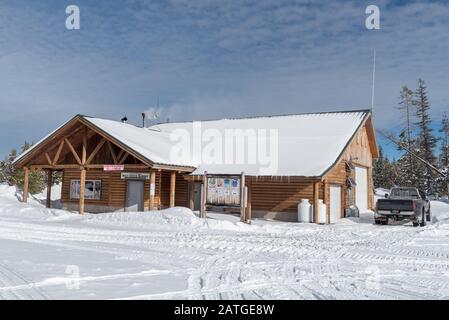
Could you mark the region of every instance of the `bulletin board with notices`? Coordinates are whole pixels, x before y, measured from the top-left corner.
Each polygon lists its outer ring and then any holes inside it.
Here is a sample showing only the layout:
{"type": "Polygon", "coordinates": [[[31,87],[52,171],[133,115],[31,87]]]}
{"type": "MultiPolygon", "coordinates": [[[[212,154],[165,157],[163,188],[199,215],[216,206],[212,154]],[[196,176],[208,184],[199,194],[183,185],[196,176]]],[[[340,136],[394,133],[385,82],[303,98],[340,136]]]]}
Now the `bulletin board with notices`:
{"type": "Polygon", "coordinates": [[[238,206],[240,205],[240,177],[208,177],[207,186],[207,194],[206,203],[213,205],[238,206]]]}

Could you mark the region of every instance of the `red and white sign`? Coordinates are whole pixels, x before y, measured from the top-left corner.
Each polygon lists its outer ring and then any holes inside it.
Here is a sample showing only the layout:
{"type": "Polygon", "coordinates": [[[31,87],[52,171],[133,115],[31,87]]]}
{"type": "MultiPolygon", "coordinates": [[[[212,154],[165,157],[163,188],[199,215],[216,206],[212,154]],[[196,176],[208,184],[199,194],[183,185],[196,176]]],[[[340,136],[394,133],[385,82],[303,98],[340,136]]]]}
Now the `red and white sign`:
{"type": "Polygon", "coordinates": [[[124,165],[104,165],[104,166],[103,170],[106,171],[123,171],[124,169],[124,165]]]}

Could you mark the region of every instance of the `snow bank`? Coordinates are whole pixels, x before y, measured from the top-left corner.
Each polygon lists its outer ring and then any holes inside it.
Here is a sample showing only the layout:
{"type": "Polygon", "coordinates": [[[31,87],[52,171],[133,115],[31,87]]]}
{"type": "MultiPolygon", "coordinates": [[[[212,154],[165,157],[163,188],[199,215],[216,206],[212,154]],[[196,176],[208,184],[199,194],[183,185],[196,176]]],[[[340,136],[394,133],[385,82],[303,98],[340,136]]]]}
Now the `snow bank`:
{"type": "Polygon", "coordinates": [[[16,187],[10,186],[9,185],[4,183],[0,183],[0,195],[4,197],[12,198],[16,198],[16,187]]]}
{"type": "MultiPolygon", "coordinates": [[[[223,220],[217,217],[213,218],[201,219],[193,212],[189,209],[184,207],[177,207],[158,211],[134,212],[116,212],[96,214],[87,213],[81,217],[78,213],[53,208],[48,210],[45,206],[46,198],[46,190],[39,194],[30,196],[27,204],[20,202],[22,198],[22,192],[15,187],[2,184],[0,186],[0,213],[4,216],[26,216],[27,219],[58,222],[56,221],[75,220],[82,223],[101,225],[113,227],[133,229],[140,229],[191,230],[196,228],[213,230],[236,231],[244,231],[248,232],[252,231],[279,232],[275,226],[263,226],[249,225],[236,221],[223,220]]],[[[54,194],[52,191],[52,208],[59,203],[58,195],[60,195],[60,186],[54,186],[54,194]]]]}
{"type": "MultiPolygon", "coordinates": [[[[51,195],[51,199],[52,201],[56,201],[60,200],[61,196],[61,186],[60,184],[56,184],[52,186],[51,195]]],[[[47,193],[47,188],[45,188],[41,193],[33,195],[34,198],[39,200],[42,201],[46,201],[47,193]]]]}
{"type": "MultiPolygon", "coordinates": [[[[284,222],[255,219],[251,225],[242,223],[238,216],[215,213],[208,213],[207,219],[198,218],[198,214],[185,207],[177,207],[158,211],[134,212],[116,212],[96,214],[86,213],[83,217],[77,213],[63,210],[45,208],[45,191],[38,195],[31,196],[28,204],[21,203],[22,194],[20,190],[4,184],[0,184],[0,214],[4,216],[24,216],[29,219],[46,221],[50,222],[75,221],[84,224],[92,224],[109,228],[150,230],[177,230],[181,231],[204,230],[219,230],[227,232],[264,233],[294,235],[303,235],[309,233],[321,232],[326,228],[332,228],[336,226],[349,226],[357,224],[373,224],[373,212],[368,212],[359,218],[342,219],[336,224],[328,226],[321,226],[313,224],[288,223],[284,222]]],[[[446,229],[449,225],[449,204],[442,201],[432,201],[433,223],[432,228],[439,228],[446,229]]],[[[55,186],[52,206],[59,202],[56,195],[60,195],[60,186],[55,186]]],[[[385,194],[386,189],[376,189],[376,194],[385,194]]]]}
{"type": "Polygon", "coordinates": [[[196,228],[216,230],[243,231],[253,231],[260,230],[259,226],[248,225],[240,222],[234,222],[226,220],[210,219],[212,218],[203,219],[199,218],[192,210],[184,207],[174,207],[169,209],[139,212],[119,212],[96,214],[86,214],[86,222],[93,224],[103,224],[123,227],[125,228],[152,229],[156,228],[161,229],[189,229],[191,230],[196,228]]]}
{"type": "MultiPolygon", "coordinates": [[[[247,224],[240,222],[240,217],[231,214],[208,212],[206,219],[199,218],[198,213],[184,207],[175,207],[170,209],[140,212],[118,212],[95,214],[86,214],[84,222],[96,225],[104,225],[129,229],[149,229],[191,231],[196,229],[204,231],[211,230],[235,232],[274,234],[299,234],[313,233],[319,231],[321,226],[310,223],[296,223],[276,221],[269,221],[261,219],[254,219],[251,224],[247,224]]],[[[346,219],[339,221],[339,224],[344,224],[346,219]]]]}
{"type": "Polygon", "coordinates": [[[433,217],[433,222],[439,222],[445,224],[449,224],[449,207],[448,203],[444,200],[439,200],[441,201],[431,201],[431,210],[433,217]]]}
{"type": "MultiPolygon", "coordinates": [[[[47,209],[45,206],[46,191],[44,190],[41,194],[29,196],[29,200],[27,204],[21,202],[23,198],[23,192],[15,186],[10,186],[6,184],[0,184],[0,213],[4,216],[26,216],[26,218],[36,220],[49,220],[54,219],[57,217],[65,217],[76,216],[72,213],[67,211],[55,209],[47,209]]],[[[55,200],[52,205],[59,202],[59,200],[55,200]]],[[[55,190],[59,190],[57,186],[55,190]]]]}

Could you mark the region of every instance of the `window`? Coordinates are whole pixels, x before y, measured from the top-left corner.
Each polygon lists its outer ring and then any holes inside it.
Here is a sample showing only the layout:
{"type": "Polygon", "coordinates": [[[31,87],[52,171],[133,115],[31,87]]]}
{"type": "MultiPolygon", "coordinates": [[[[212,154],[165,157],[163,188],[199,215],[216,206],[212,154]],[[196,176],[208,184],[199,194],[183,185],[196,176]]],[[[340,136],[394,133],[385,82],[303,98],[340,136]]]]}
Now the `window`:
{"type": "Polygon", "coordinates": [[[419,199],[420,197],[416,189],[408,188],[393,188],[391,192],[391,198],[410,198],[419,199]]]}
{"type": "MultiPolygon", "coordinates": [[[[100,200],[101,198],[101,180],[86,180],[85,183],[85,194],[84,199],[96,200],[100,200]]],[[[73,199],[79,199],[80,197],[80,180],[71,180],[70,191],[70,198],[73,199]]]]}

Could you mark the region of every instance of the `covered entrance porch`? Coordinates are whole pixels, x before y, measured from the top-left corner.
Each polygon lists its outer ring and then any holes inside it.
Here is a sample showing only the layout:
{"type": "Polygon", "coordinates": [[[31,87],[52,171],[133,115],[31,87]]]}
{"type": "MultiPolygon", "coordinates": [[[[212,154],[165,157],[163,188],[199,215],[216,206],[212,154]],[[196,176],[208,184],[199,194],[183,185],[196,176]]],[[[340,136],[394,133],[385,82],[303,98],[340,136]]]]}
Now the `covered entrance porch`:
{"type": "Polygon", "coordinates": [[[107,133],[94,126],[78,115],[33,147],[19,160],[16,166],[23,168],[24,176],[23,201],[28,202],[29,174],[33,171],[43,170],[47,172],[47,198],[46,205],[49,209],[51,205],[52,181],[53,172],[57,171],[62,172],[61,201],[64,208],[77,211],[81,214],[88,212],[131,211],[140,211],[153,210],[181,205],[188,206],[187,189],[188,184],[183,176],[193,169],[184,167],[166,166],[157,164],[142,156],[107,133]]]}

